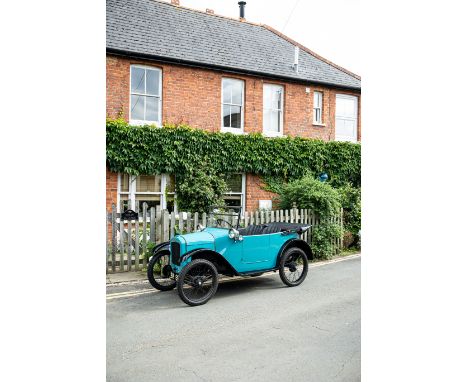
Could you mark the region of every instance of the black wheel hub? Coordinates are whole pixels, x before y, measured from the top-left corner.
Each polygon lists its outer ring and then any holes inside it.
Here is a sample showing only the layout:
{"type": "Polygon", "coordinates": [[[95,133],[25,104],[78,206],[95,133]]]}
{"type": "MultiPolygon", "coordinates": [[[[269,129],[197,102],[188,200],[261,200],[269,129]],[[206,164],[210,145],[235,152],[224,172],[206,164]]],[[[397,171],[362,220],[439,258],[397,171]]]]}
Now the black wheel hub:
{"type": "Polygon", "coordinates": [[[165,265],[162,270],[162,273],[163,277],[168,278],[170,277],[172,269],[170,265],[165,265]]]}
{"type": "Polygon", "coordinates": [[[202,287],[204,280],[204,278],[202,277],[195,277],[193,281],[194,285],[194,286],[199,288],[202,287]]]}
{"type": "Polygon", "coordinates": [[[295,263],[292,263],[288,264],[288,266],[290,272],[294,272],[298,269],[297,268],[295,263]]]}

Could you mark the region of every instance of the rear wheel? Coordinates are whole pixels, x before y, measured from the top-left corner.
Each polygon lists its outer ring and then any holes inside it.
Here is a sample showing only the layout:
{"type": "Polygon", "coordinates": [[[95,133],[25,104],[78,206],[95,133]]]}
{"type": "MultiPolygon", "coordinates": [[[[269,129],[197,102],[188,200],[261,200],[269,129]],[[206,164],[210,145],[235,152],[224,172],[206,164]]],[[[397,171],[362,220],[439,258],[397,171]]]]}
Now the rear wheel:
{"type": "Polygon", "coordinates": [[[176,286],[176,284],[170,263],[170,255],[168,251],[162,251],[157,253],[150,259],[147,270],[147,274],[148,280],[153,287],[161,291],[168,291],[174,289],[176,286]]]}
{"type": "Polygon", "coordinates": [[[284,284],[288,286],[296,286],[302,283],[306,277],[308,270],[308,261],[307,256],[304,251],[297,247],[293,247],[286,250],[281,257],[279,267],[279,271],[280,277],[284,284]]]}
{"type": "Polygon", "coordinates": [[[215,266],[210,261],[203,259],[197,259],[185,266],[179,275],[177,286],[178,293],[181,299],[188,305],[195,306],[205,304],[216,293],[218,285],[218,274],[215,266]]]}

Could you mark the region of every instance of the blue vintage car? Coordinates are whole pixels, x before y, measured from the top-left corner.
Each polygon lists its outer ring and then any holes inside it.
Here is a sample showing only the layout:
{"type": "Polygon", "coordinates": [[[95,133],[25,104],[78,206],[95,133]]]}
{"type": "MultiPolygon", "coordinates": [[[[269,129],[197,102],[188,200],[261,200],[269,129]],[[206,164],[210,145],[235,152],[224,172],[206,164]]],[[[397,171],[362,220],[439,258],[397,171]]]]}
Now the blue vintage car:
{"type": "Polygon", "coordinates": [[[229,213],[216,210],[209,215],[207,227],[199,226],[196,232],[174,236],[169,242],[162,243],[154,248],[152,257],[149,262],[147,273],[149,282],[158,290],[167,291],[177,287],[180,298],[189,305],[200,305],[206,303],[217,291],[219,275],[252,277],[278,269],[282,281],[288,286],[296,286],[304,282],[308,269],[308,260],[313,256],[310,247],[300,236],[311,226],[289,223],[271,223],[259,225],[251,225],[240,229],[237,223],[234,227],[232,221],[240,221],[240,208],[237,219],[225,218],[229,213]]]}

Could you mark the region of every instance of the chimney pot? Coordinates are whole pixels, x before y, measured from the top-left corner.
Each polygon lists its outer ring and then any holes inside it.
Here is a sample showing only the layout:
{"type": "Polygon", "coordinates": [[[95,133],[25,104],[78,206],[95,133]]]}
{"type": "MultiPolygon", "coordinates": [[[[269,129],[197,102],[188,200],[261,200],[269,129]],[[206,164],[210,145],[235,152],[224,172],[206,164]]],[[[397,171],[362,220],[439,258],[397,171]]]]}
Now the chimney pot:
{"type": "Polygon", "coordinates": [[[238,3],[240,10],[239,18],[241,21],[245,20],[245,8],[246,2],[244,1],[239,1],[238,3]]]}
{"type": "Polygon", "coordinates": [[[179,6],[180,5],[180,1],[178,0],[171,0],[171,4],[174,5],[179,6]]]}
{"type": "Polygon", "coordinates": [[[214,10],[212,9],[207,8],[206,11],[206,13],[210,14],[214,14],[214,10]]]}

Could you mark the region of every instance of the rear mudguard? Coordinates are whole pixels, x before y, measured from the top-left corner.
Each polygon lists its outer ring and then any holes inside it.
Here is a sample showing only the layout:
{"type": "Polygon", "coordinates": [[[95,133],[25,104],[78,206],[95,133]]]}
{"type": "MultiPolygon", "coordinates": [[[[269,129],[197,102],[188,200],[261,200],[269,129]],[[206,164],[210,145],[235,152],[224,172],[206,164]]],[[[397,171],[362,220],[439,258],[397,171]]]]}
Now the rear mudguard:
{"type": "Polygon", "coordinates": [[[276,266],[279,267],[279,262],[282,255],[286,250],[292,247],[297,247],[303,250],[306,254],[308,259],[311,260],[312,258],[312,251],[308,243],[301,239],[296,238],[292,238],[292,239],[287,240],[283,245],[279,251],[277,257],[276,266]]]}

